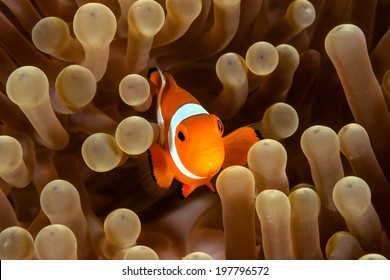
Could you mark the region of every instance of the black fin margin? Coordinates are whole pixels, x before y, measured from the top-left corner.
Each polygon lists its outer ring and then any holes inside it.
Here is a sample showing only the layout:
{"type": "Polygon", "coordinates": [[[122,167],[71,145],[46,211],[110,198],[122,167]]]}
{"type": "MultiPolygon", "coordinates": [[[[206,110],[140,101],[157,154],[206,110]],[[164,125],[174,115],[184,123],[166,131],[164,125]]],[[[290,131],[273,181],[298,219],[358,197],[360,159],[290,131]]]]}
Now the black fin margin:
{"type": "Polygon", "coordinates": [[[157,65],[156,67],[152,67],[148,69],[147,76],[148,79],[150,79],[150,77],[152,74],[153,73],[157,71],[157,72],[159,71],[164,74],[166,71],[162,69],[160,69],[157,65]]]}
{"type": "Polygon", "coordinates": [[[256,135],[259,140],[262,140],[266,138],[262,135],[262,134],[258,128],[258,123],[251,123],[253,124],[249,124],[248,127],[252,128],[256,135]]]}
{"type": "Polygon", "coordinates": [[[183,194],[183,189],[182,191],[183,187],[183,185],[181,182],[180,185],[178,187],[177,192],[180,199],[180,200],[184,200],[185,198],[183,194]]]}
{"type": "Polygon", "coordinates": [[[149,68],[147,74],[147,78],[149,79],[152,73],[159,70],[158,69],[157,67],[151,67],[153,68],[149,68]]]}
{"type": "Polygon", "coordinates": [[[149,149],[147,151],[149,165],[150,171],[151,176],[154,182],[157,184],[157,180],[154,173],[154,169],[152,161],[152,156],[149,149]]]}
{"type": "Polygon", "coordinates": [[[164,188],[160,186],[157,182],[157,178],[155,176],[154,172],[154,168],[152,164],[152,156],[148,148],[146,152],[137,157],[138,165],[139,166],[138,171],[143,188],[147,194],[155,198],[160,197],[160,198],[164,197],[169,196],[173,193],[175,189],[170,187],[171,188],[164,188]]]}
{"type": "Polygon", "coordinates": [[[259,140],[265,139],[261,133],[258,129],[254,129],[255,132],[257,137],[259,138],[259,140]]]}

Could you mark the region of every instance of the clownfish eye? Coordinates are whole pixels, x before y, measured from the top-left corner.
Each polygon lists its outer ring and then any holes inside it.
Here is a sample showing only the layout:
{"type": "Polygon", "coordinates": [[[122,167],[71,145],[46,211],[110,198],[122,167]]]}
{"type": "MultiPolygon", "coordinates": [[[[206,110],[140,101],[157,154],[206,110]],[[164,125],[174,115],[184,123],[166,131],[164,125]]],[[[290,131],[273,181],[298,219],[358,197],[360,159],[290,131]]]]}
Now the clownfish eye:
{"type": "Polygon", "coordinates": [[[180,131],[179,130],[178,135],[179,140],[183,142],[184,140],[185,142],[185,137],[182,131],[180,131]]]}
{"type": "Polygon", "coordinates": [[[224,131],[224,127],[222,121],[218,118],[217,117],[218,129],[221,133],[221,135],[222,135],[224,131]]]}

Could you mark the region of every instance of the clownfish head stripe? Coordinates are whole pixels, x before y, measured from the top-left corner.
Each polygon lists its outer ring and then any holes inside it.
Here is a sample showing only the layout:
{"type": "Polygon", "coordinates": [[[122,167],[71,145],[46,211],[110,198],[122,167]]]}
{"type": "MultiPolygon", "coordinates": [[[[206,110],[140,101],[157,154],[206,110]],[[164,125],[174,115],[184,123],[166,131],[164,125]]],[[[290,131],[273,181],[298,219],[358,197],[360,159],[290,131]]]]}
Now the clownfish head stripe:
{"type": "Polygon", "coordinates": [[[204,114],[209,114],[201,105],[194,103],[187,103],[178,108],[171,119],[168,131],[168,139],[169,151],[172,158],[176,166],[180,171],[184,175],[190,178],[195,179],[204,179],[207,177],[201,177],[194,174],[189,171],[182,163],[177,151],[175,141],[176,133],[176,129],[179,124],[184,120],[193,116],[204,114]]]}

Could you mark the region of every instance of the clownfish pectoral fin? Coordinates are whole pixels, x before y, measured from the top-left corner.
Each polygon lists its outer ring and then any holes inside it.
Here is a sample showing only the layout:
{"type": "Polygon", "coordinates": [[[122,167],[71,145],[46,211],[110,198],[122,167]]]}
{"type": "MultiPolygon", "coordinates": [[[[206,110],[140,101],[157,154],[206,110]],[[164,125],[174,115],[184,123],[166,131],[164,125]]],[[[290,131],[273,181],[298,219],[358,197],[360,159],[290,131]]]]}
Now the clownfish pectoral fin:
{"type": "Polygon", "coordinates": [[[164,194],[168,192],[174,177],[174,176],[169,167],[166,158],[164,150],[158,144],[154,143],[147,151],[149,167],[149,173],[151,180],[146,180],[143,177],[143,181],[146,191],[150,193],[159,195],[164,194]]]}
{"type": "Polygon", "coordinates": [[[238,165],[245,166],[247,163],[247,154],[252,145],[263,138],[259,131],[251,127],[247,126],[248,127],[243,127],[236,130],[232,132],[223,138],[225,149],[225,159],[222,167],[225,168],[234,165],[238,165]]]}
{"type": "Polygon", "coordinates": [[[215,193],[216,191],[213,185],[212,185],[210,182],[206,184],[209,189],[213,192],[215,193]]]}
{"type": "MultiPolygon", "coordinates": [[[[180,199],[184,199],[188,197],[197,187],[192,186],[187,184],[180,184],[178,191],[178,192],[180,199]]],[[[215,193],[216,191],[214,187],[213,187],[211,183],[208,183],[206,184],[211,191],[215,193]]]]}
{"type": "Polygon", "coordinates": [[[196,188],[196,187],[186,184],[181,184],[179,187],[178,191],[179,197],[180,199],[184,199],[188,197],[196,188]]]}

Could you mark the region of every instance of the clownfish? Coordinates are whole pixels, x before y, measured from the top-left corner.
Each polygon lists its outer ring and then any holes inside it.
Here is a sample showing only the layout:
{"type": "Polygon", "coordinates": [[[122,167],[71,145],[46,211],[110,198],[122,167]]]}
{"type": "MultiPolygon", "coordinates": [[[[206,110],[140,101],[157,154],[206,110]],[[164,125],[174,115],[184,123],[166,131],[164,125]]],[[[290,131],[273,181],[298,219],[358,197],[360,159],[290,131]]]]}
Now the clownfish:
{"type": "Polygon", "coordinates": [[[189,92],[178,86],[173,77],[168,73],[156,68],[151,68],[148,73],[148,77],[151,83],[155,85],[157,97],[157,122],[160,129],[159,139],[147,151],[149,166],[149,172],[153,180],[152,184],[160,190],[168,191],[174,178],[181,183],[178,191],[181,199],[188,197],[196,188],[205,185],[212,191],[217,192],[210,181],[221,169],[233,165],[247,165],[247,154],[251,146],[262,138],[259,131],[249,126],[239,128],[223,138],[224,127],[222,122],[216,115],[208,113],[201,105],[189,92]]]}

